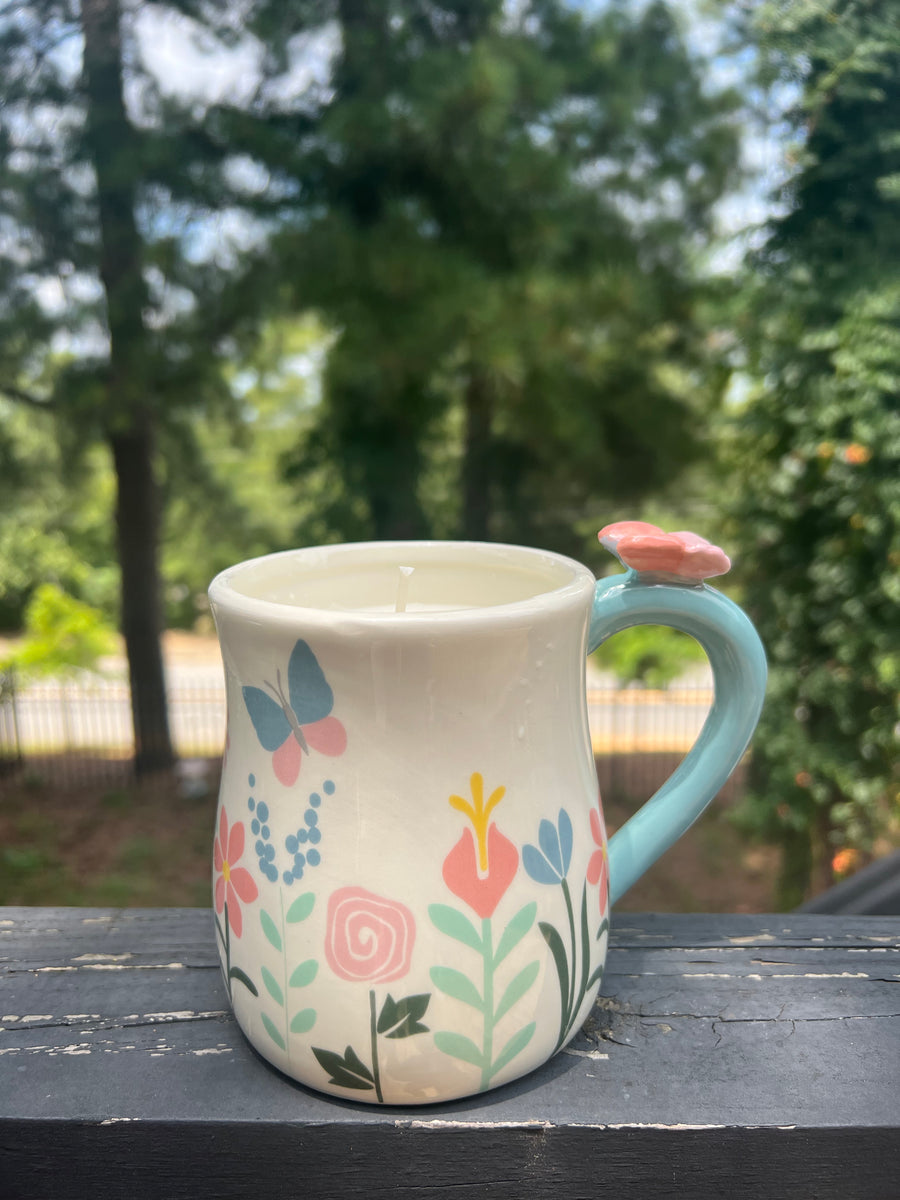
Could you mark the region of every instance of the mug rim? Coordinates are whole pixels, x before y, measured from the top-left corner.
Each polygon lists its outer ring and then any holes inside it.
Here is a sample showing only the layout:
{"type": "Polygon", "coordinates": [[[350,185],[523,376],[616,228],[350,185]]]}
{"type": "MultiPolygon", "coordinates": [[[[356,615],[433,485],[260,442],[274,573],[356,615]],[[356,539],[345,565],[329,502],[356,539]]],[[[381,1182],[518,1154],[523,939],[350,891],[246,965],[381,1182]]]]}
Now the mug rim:
{"type": "Polygon", "coordinates": [[[212,579],[207,592],[214,616],[220,613],[268,624],[305,624],[333,628],[338,625],[372,631],[417,634],[426,626],[436,626],[447,632],[452,627],[468,628],[521,618],[533,619],[555,613],[592,598],[596,580],[591,571],[576,559],[548,550],[521,545],[470,540],[400,539],[385,541],[345,542],[294,548],[248,559],[225,568],[212,579]],[[557,586],[550,586],[521,599],[496,604],[431,611],[376,611],[346,607],[327,608],[249,595],[234,586],[238,578],[266,566],[298,559],[323,568],[332,560],[351,559],[358,554],[391,562],[400,551],[412,552],[440,562],[442,554],[463,552],[488,566],[493,559],[496,565],[541,567],[569,573],[557,586]]]}

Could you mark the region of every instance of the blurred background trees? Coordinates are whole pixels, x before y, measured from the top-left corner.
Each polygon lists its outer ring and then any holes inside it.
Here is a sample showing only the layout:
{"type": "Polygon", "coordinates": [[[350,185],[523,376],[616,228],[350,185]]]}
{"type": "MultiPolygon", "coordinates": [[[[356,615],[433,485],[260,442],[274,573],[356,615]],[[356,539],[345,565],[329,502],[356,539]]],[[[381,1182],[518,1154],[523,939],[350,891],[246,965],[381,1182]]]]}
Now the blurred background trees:
{"type": "Polygon", "coordinates": [[[738,483],[733,507],[735,536],[741,545],[745,599],[769,652],[772,682],[753,754],[752,791],[744,807],[748,825],[785,847],[781,905],[797,904],[813,879],[818,889],[832,880],[832,858],[839,846],[867,852],[898,816],[897,732],[900,712],[900,286],[900,14],[890,2],[803,4],[762,6],[755,23],[768,72],[796,83],[796,103],[791,114],[799,159],[782,216],[775,221],[748,284],[752,294],[743,329],[757,391],[737,423],[730,451],[738,483]]]}
{"type": "MultiPolygon", "coordinates": [[[[638,514],[715,533],[715,512],[726,506],[725,541],[738,559],[737,581],[771,653],[773,686],[754,754],[746,825],[785,846],[783,904],[830,877],[833,851],[848,846],[867,854],[896,819],[898,527],[898,259],[900,19],[889,0],[797,0],[747,9],[727,4],[468,0],[245,0],[238,8],[187,0],[33,0],[0,8],[0,619],[14,630],[40,584],[51,583],[119,622],[129,655],[139,770],[172,762],[157,636],[164,624],[191,625],[213,573],[240,558],[307,542],[418,535],[516,540],[571,553],[605,571],[593,534],[607,521],[638,514]],[[749,200],[773,214],[744,259],[723,240],[723,213],[749,200]],[[768,198],[747,149],[752,127],[783,159],[787,186],[768,198]]],[[[612,667],[624,678],[668,680],[682,651],[650,636],[650,644],[623,643],[612,667]]]]}

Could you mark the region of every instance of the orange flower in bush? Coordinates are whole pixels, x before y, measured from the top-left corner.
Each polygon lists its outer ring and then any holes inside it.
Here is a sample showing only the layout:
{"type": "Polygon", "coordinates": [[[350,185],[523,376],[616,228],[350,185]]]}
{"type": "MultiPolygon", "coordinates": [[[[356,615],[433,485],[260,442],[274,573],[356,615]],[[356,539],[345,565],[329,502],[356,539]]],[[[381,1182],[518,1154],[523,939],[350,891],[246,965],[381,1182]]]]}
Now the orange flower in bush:
{"type": "Polygon", "coordinates": [[[625,566],[640,572],[657,572],[690,580],[701,580],[726,573],[732,564],[723,550],[696,534],[688,531],[669,533],[650,523],[638,521],[621,521],[606,526],[597,534],[601,544],[615,554],[625,566]]]}

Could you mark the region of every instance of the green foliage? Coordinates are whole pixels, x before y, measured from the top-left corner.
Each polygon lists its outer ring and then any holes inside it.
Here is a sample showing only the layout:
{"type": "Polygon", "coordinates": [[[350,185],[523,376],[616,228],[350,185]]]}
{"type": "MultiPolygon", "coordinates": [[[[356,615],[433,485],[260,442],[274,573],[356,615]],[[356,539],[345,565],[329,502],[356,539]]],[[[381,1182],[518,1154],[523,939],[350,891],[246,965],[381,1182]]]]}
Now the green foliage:
{"type": "Polygon", "coordinates": [[[803,88],[796,119],[806,134],[788,213],[776,224],[762,257],[763,277],[754,313],[759,326],[751,347],[755,372],[763,382],[737,422],[728,452],[739,484],[733,508],[747,603],[769,652],[772,682],[753,752],[754,789],[743,812],[747,824],[786,847],[782,903],[796,902],[813,881],[822,887],[831,877],[830,860],[837,844],[867,851],[900,814],[896,769],[900,656],[896,623],[900,596],[900,296],[895,265],[900,248],[900,209],[891,182],[900,173],[900,24],[888,3],[797,3],[764,7],[761,18],[776,68],[798,74],[803,88]]]}
{"type": "Polygon", "coordinates": [[[597,668],[612,672],[621,686],[636,682],[651,688],[665,688],[684,673],[687,668],[706,659],[703,650],[692,638],[666,626],[639,626],[623,631],[603,644],[591,657],[597,668]]]}
{"type": "Polygon", "coordinates": [[[313,11],[320,30],[337,17],[343,34],[330,92],[289,114],[281,106],[245,135],[244,147],[283,185],[277,252],[285,299],[299,311],[311,305],[337,337],[327,360],[322,403],[290,466],[299,481],[330,463],[344,485],[327,498],[321,517],[340,536],[405,536],[432,531],[528,541],[581,552],[585,547],[576,525],[670,482],[698,451],[703,413],[716,393],[706,364],[694,256],[708,236],[713,202],[721,194],[736,160],[735,97],[714,92],[685,44],[674,9],[659,1],[635,10],[617,3],[589,13],[554,0],[536,0],[511,10],[490,0],[450,0],[438,7],[415,0],[357,7],[280,2],[257,8],[259,20],[288,38],[313,11]]]}
{"type": "Polygon", "coordinates": [[[78,670],[89,670],[95,668],[99,659],[110,652],[114,646],[113,632],[99,611],[71,597],[54,584],[42,584],[35,590],[25,611],[25,636],[21,644],[0,665],[0,670],[14,669],[23,676],[59,676],[78,670]]]}

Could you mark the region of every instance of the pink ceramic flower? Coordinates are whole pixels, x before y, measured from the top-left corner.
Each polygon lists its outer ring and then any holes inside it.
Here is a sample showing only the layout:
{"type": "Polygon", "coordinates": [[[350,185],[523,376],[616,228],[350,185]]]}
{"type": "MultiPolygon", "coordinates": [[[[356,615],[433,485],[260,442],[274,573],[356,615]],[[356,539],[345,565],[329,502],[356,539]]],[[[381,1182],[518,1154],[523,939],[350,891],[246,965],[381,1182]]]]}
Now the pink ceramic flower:
{"type": "Polygon", "coordinates": [[[413,915],[406,905],[377,896],[361,887],[338,888],[329,898],[325,950],[326,958],[334,973],[346,980],[379,983],[397,979],[408,973],[415,936],[415,924],[413,915]]]}
{"type": "Polygon", "coordinates": [[[672,575],[688,580],[701,580],[726,573],[732,564],[723,550],[696,534],[688,531],[669,533],[650,523],[638,521],[621,521],[606,526],[597,534],[601,544],[615,554],[624,565],[640,572],[655,572],[672,575]]]}
{"type": "Polygon", "coordinates": [[[244,868],[235,865],[244,852],[245,836],[243,822],[237,821],[229,828],[224,806],[220,812],[219,830],[214,842],[214,870],[220,873],[216,879],[214,895],[216,912],[221,913],[227,903],[228,923],[237,938],[242,935],[242,912],[239,902],[250,903],[258,897],[258,888],[250,872],[244,868]]]}

